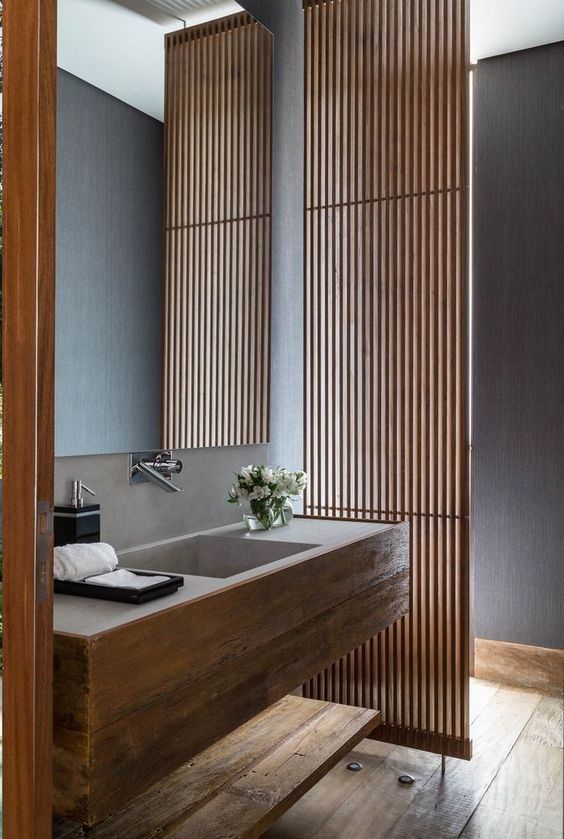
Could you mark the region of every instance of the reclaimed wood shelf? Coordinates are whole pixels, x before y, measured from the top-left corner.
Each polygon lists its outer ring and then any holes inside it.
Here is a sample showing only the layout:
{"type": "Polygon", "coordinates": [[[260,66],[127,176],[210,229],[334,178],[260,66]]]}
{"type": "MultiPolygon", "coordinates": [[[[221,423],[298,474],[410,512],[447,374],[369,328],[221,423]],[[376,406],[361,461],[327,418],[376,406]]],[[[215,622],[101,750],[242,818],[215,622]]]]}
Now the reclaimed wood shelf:
{"type": "Polygon", "coordinates": [[[203,751],[163,781],[158,782],[119,811],[85,832],[82,827],[67,832],[57,827],[54,836],[76,839],[87,835],[91,839],[149,839],[158,836],[162,839],[251,839],[258,837],[326,774],[345,755],[380,723],[380,713],[376,711],[289,695],[203,751]]]}

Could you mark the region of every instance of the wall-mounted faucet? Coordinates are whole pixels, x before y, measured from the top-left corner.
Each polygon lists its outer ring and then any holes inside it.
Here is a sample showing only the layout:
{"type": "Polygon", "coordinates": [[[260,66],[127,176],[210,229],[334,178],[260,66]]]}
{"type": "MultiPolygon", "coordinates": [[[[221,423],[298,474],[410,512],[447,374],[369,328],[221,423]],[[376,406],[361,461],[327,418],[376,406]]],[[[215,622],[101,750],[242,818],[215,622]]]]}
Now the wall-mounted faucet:
{"type": "Polygon", "coordinates": [[[168,492],[181,492],[185,490],[172,482],[172,474],[177,474],[181,472],[183,467],[182,461],[178,459],[173,459],[171,451],[163,451],[158,453],[152,452],[139,452],[130,454],[130,485],[143,482],[150,481],[168,492]]]}

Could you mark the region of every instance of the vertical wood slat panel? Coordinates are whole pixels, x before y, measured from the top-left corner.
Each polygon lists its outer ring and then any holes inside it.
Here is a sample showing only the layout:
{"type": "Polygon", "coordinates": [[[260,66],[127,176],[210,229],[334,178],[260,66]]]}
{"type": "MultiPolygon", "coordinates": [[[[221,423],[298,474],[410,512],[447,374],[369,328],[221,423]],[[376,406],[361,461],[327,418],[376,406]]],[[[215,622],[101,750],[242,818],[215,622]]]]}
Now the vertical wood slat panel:
{"type": "Polygon", "coordinates": [[[165,130],[165,326],[163,409],[164,447],[185,448],[267,442],[269,432],[270,235],[271,231],[271,115],[272,35],[247,14],[240,14],[166,35],[165,130]]]}
{"type": "Polygon", "coordinates": [[[467,89],[468,47],[465,0],[306,0],[306,114],[305,435],[306,467],[311,477],[305,515],[411,522],[412,589],[410,615],[304,685],[305,695],[369,705],[383,711],[380,738],[461,757],[470,757],[468,698],[468,452],[466,406],[467,89]]]}

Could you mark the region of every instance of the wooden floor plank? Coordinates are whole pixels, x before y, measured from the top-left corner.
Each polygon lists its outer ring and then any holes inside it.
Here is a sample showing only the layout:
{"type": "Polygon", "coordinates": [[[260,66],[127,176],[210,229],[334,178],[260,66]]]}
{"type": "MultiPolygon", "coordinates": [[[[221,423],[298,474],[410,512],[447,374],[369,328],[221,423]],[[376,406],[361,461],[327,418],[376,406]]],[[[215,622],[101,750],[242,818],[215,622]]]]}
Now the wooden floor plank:
{"type": "Polygon", "coordinates": [[[359,787],[365,785],[367,774],[385,761],[389,754],[395,749],[394,745],[373,740],[364,740],[339,762],[336,767],[317,784],[292,808],[264,834],[264,839],[302,839],[313,836],[326,821],[332,819],[334,813],[359,787]],[[352,762],[359,762],[364,768],[359,772],[354,772],[347,769],[347,765],[352,762]]]}
{"type": "Polygon", "coordinates": [[[397,747],[380,766],[368,773],[365,781],[314,835],[315,839],[353,839],[358,836],[358,824],[362,825],[365,836],[374,839],[387,836],[390,830],[400,817],[408,808],[414,799],[440,765],[440,758],[436,755],[413,749],[397,747]],[[414,784],[410,786],[403,786],[398,783],[398,777],[403,774],[410,774],[414,779],[414,784]]]}
{"type": "Polygon", "coordinates": [[[482,803],[486,807],[536,819],[540,817],[550,793],[560,773],[563,755],[559,749],[547,746],[520,738],[505,761],[482,799],[482,803]]]}
{"type": "Polygon", "coordinates": [[[523,733],[524,738],[543,745],[563,749],[564,721],[564,707],[562,699],[551,696],[543,696],[523,733]]]}
{"type": "Polygon", "coordinates": [[[471,818],[462,834],[463,839],[493,839],[501,834],[522,839],[544,839],[559,830],[562,837],[562,701],[546,695],[541,699],[524,729],[471,818]]]}
{"type": "Polygon", "coordinates": [[[472,679],[470,683],[470,718],[472,723],[474,722],[487,705],[493,698],[500,688],[498,684],[478,679],[472,679]]]}
{"type": "Polygon", "coordinates": [[[474,748],[472,762],[447,759],[447,777],[443,778],[438,770],[432,776],[387,834],[388,839],[411,839],[415,836],[432,837],[439,839],[456,839],[464,828],[503,762],[530,718],[541,697],[534,693],[522,693],[502,688],[496,694],[476,720],[472,733],[474,748]]]}
{"type": "Polygon", "coordinates": [[[385,835],[440,764],[440,759],[436,755],[409,748],[392,746],[372,741],[364,741],[350,754],[303,799],[265,834],[265,839],[337,839],[362,836],[372,839],[385,835]],[[388,754],[375,762],[370,755],[370,743],[383,752],[385,746],[389,748],[388,754]],[[398,785],[398,777],[402,774],[410,774],[416,780],[412,787],[398,785]],[[359,773],[352,773],[345,768],[349,762],[356,760],[363,764],[364,770],[359,773]]]}
{"type": "Polygon", "coordinates": [[[561,839],[564,835],[564,773],[562,761],[562,751],[560,751],[561,757],[560,771],[545,802],[532,835],[531,839],[561,839]]]}
{"type": "Polygon", "coordinates": [[[461,835],[461,839],[497,839],[504,837],[508,839],[532,839],[537,819],[533,817],[527,817],[488,807],[484,807],[480,805],[475,812],[461,835]]]}

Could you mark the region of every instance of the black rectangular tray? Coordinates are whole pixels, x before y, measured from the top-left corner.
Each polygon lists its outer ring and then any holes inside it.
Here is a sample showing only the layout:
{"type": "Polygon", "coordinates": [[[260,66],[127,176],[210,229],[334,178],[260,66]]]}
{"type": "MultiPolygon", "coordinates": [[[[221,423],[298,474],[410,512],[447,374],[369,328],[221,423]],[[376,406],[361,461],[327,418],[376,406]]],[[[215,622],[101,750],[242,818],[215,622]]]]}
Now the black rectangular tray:
{"type": "Polygon", "coordinates": [[[169,579],[140,590],[122,587],[113,587],[83,582],[77,582],[54,580],[54,591],[58,594],[63,594],[135,604],[141,604],[176,592],[184,583],[184,578],[180,575],[167,574],[162,572],[145,572],[134,569],[122,569],[129,570],[139,576],[153,576],[157,574],[168,577],[169,579]]]}

